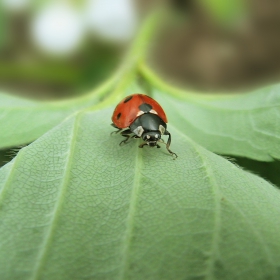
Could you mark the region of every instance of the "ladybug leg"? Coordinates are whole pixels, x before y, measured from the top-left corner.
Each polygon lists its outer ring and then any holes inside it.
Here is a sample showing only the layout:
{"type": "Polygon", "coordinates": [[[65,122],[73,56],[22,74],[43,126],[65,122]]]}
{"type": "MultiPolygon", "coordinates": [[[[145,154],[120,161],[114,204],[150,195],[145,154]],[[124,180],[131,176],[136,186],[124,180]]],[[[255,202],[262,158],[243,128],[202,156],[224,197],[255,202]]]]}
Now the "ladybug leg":
{"type": "Polygon", "coordinates": [[[145,143],[140,144],[139,147],[139,148],[143,148],[145,145],[149,145],[148,144],[144,142],[145,143]]]}
{"type": "Polygon", "coordinates": [[[113,123],[110,125],[113,126],[115,128],[120,129],[113,123]]]}
{"type": "Polygon", "coordinates": [[[109,134],[111,135],[116,134],[120,132],[122,129],[118,129],[117,131],[114,131],[109,134]]]}
{"type": "Polygon", "coordinates": [[[127,144],[127,141],[132,137],[128,135],[122,135],[127,138],[119,143],[120,146],[124,144],[127,144]]]}
{"type": "Polygon", "coordinates": [[[168,135],[169,136],[168,139],[166,146],[166,148],[171,155],[174,156],[175,156],[174,159],[178,157],[176,153],[172,152],[169,148],[171,143],[171,135],[166,129],[164,135],[168,135]]]}
{"type": "Polygon", "coordinates": [[[121,132],[122,137],[123,136],[127,138],[126,139],[120,142],[119,145],[126,144],[127,142],[130,138],[134,138],[134,135],[129,135],[132,133],[130,129],[128,129],[121,132]]]}
{"type": "Polygon", "coordinates": [[[110,125],[113,126],[113,127],[119,129],[116,131],[114,131],[110,133],[110,135],[119,133],[122,129],[119,128],[113,123],[110,125]]]}

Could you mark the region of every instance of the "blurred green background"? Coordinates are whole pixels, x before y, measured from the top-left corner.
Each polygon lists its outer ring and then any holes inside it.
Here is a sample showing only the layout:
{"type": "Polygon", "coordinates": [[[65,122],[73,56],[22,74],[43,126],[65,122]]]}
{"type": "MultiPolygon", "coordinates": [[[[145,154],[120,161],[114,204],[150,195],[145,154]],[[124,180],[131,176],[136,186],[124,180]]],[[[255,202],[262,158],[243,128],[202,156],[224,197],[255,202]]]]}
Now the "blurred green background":
{"type": "Polygon", "coordinates": [[[221,91],[236,90],[278,81],[280,66],[280,3],[276,0],[175,0],[169,1],[137,0],[55,0],[2,0],[0,8],[0,88],[4,91],[45,99],[80,94],[94,87],[108,76],[120,63],[125,52],[129,47],[145,15],[157,5],[162,6],[165,2],[169,7],[170,14],[157,37],[150,45],[151,49],[149,62],[172,82],[205,91],[221,91]]]}
{"type": "MultiPolygon", "coordinates": [[[[0,88],[1,92],[42,100],[58,99],[83,94],[94,88],[113,73],[117,69],[144,19],[149,12],[156,7],[167,5],[169,13],[156,36],[149,46],[150,51],[146,61],[162,76],[173,85],[206,92],[220,92],[244,91],[270,83],[279,82],[280,62],[280,2],[276,0],[175,0],[171,1],[141,0],[72,0],[67,1],[53,0],[2,0],[0,6],[0,88]]],[[[277,185],[279,180],[274,174],[280,163],[262,163],[238,158],[237,163],[259,174],[277,185]]],[[[11,160],[14,154],[13,150],[0,151],[0,166],[11,160]]]]}

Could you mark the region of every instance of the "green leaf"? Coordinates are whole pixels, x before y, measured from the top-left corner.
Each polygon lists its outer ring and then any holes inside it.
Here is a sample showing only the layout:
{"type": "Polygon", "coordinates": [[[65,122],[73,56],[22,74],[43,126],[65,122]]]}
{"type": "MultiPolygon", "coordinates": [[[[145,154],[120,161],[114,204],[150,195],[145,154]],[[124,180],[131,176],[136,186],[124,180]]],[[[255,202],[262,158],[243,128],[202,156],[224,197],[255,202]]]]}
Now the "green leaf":
{"type": "Polygon", "coordinates": [[[140,140],[134,140],[121,148],[118,144],[122,138],[119,134],[111,136],[110,118],[113,108],[99,111],[80,113],[65,121],[19,152],[16,158],[0,170],[0,279],[6,279],[138,279],[223,279],[280,279],[280,192],[267,182],[252,174],[245,172],[223,158],[209,152],[195,143],[174,127],[172,122],[168,127],[173,137],[171,148],[179,157],[174,161],[162,144],[162,149],[138,148],[140,140]]]}
{"type": "Polygon", "coordinates": [[[97,103],[100,99],[109,89],[112,85],[114,79],[112,79],[93,92],[87,95],[63,101],[46,102],[30,100],[6,94],[0,94],[0,142],[0,149],[3,148],[15,146],[28,143],[36,139],[61,122],[67,117],[80,109],[91,106],[97,103]]]}
{"type": "Polygon", "coordinates": [[[234,158],[230,159],[233,160],[240,166],[246,170],[248,170],[270,182],[280,188],[280,178],[279,174],[280,166],[280,162],[279,160],[270,162],[266,162],[256,161],[251,159],[239,157],[234,158]]]}
{"type": "Polygon", "coordinates": [[[0,3],[0,51],[7,42],[9,38],[8,35],[8,17],[7,13],[3,7],[3,5],[4,4],[0,3]]]}
{"type": "Polygon", "coordinates": [[[203,146],[212,151],[222,154],[242,156],[264,161],[270,161],[274,158],[280,158],[280,147],[279,143],[280,135],[280,85],[275,85],[247,94],[220,96],[210,98],[205,95],[189,95],[172,97],[164,92],[156,91],[154,96],[164,108],[170,121],[181,131],[203,146]]]}
{"type": "Polygon", "coordinates": [[[245,0],[200,0],[200,1],[208,10],[215,20],[216,20],[222,24],[230,24],[237,20],[238,19],[244,14],[245,10],[245,0]]]}

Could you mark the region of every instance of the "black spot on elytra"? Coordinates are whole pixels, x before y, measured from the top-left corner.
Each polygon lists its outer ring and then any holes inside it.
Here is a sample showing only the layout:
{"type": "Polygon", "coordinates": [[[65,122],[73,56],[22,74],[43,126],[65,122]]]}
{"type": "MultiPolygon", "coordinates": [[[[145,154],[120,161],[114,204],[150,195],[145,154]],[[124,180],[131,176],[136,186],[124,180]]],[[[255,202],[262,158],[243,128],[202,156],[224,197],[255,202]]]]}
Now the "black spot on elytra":
{"type": "Polygon", "coordinates": [[[139,108],[139,109],[145,113],[151,112],[150,111],[152,108],[152,106],[146,103],[144,103],[140,105],[139,108]]]}
{"type": "Polygon", "coordinates": [[[117,118],[118,121],[121,116],[121,113],[118,113],[117,118]]]}
{"type": "Polygon", "coordinates": [[[128,96],[124,101],[124,103],[126,103],[132,99],[133,98],[132,94],[131,96],[128,96]]]}

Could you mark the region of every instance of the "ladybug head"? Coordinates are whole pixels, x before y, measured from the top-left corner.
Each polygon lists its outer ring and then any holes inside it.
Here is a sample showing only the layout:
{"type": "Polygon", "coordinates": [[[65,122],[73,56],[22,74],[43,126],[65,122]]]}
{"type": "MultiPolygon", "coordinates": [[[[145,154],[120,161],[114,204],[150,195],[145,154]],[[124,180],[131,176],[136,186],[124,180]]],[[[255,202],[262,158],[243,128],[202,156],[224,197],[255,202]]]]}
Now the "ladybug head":
{"type": "Polygon", "coordinates": [[[142,139],[147,142],[148,145],[153,147],[157,145],[157,141],[161,139],[161,135],[160,131],[150,131],[148,132],[144,132],[142,135],[142,139]]]}

